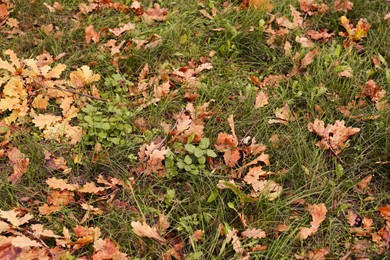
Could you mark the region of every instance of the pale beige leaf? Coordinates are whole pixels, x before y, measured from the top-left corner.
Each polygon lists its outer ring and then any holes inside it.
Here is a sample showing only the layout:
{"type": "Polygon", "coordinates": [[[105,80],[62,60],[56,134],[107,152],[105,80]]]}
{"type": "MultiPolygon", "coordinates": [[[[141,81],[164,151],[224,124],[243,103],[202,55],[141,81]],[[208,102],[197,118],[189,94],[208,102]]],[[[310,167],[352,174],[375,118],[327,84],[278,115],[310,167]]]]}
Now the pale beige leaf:
{"type": "Polygon", "coordinates": [[[66,190],[73,191],[77,190],[79,186],[76,184],[68,184],[66,180],[60,179],[58,179],[54,177],[53,177],[46,180],[47,185],[51,188],[54,189],[66,190]]]}
{"type": "Polygon", "coordinates": [[[268,103],[268,96],[266,92],[261,91],[256,95],[256,99],[254,109],[256,109],[266,106],[268,103]]]}
{"type": "Polygon", "coordinates": [[[35,125],[37,127],[40,129],[43,129],[53,125],[58,122],[62,120],[62,117],[51,114],[38,114],[40,115],[36,115],[32,121],[35,125]]]}
{"type": "Polygon", "coordinates": [[[305,68],[312,63],[314,59],[319,53],[319,51],[315,49],[316,50],[313,50],[307,53],[301,61],[301,68],[305,68]]]}
{"type": "Polygon", "coordinates": [[[12,238],[11,244],[14,246],[21,248],[30,247],[41,247],[43,246],[39,243],[25,236],[19,236],[12,238]]]}
{"type": "Polygon", "coordinates": [[[260,229],[246,229],[246,230],[241,233],[241,234],[243,237],[252,238],[264,238],[266,237],[266,233],[260,229]]]}
{"type": "Polygon", "coordinates": [[[162,238],[157,231],[153,229],[146,223],[142,223],[138,221],[132,221],[131,224],[133,232],[137,235],[141,237],[146,237],[154,239],[159,242],[163,242],[162,243],[166,242],[166,239],[162,238]]]}

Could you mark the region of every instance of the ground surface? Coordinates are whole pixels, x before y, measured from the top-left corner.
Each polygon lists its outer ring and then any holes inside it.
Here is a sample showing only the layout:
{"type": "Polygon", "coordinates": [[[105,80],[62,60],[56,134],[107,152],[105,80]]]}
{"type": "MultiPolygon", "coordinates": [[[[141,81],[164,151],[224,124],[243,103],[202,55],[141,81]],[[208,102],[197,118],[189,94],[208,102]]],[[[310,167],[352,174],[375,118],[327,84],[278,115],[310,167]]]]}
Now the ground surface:
{"type": "Polygon", "coordinates": [[[249,259],[387,259],[389,255],[390,227],[390,107],[389,103],[390,81],[390,2],[385,0],[279,1],[254,0],[236,1],[199,0],[157,1],[72,0],[42,1],[0,0],[0,210],[0,259],[7,259],[249,259]]]}

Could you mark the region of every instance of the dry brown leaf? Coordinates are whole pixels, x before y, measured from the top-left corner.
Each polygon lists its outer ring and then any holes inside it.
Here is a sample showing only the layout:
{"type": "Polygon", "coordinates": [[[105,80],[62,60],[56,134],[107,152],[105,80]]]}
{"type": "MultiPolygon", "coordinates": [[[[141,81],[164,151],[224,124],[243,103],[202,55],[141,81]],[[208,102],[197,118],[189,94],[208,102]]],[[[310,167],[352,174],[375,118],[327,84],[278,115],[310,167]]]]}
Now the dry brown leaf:
{"type": "Polygon", "coordinates": [[[62,120],[62,117],[51,114],[41,114],[34,116],[34,117],[32,121],[35,125],[37,127],[40,129],[42,129],[47,128],[54,125],[62,120]]]}
{"type": "Polygon", "coordinates": [[[298,232],[297,237],[300,240],[304,240],[309,236],[310,236],[315,233],[316,233],[321,223],[325,220],[327,211],[326,207],[324,203],[320,203],[322,204],[316,204],[310,205],[308,206],[308,210],[310,213],[312,217],[312,221],[310,223],[311,227],[309,228],[306,227],[300,228],[299,234],[298,232]]]}
{"type": "Polygon", "coordinates": [[[296,36],[295,41],[300,44],[301,44],[302,49],[303,48],[311,48],[315,47],[315,44],[307,37],[303,35],[299,36],[296,36]]]}
{"type": "Polygon", "coordinates": [[[137,235],[141,237],[146,237],[154,239],[159,242],[163,243],[166,242],[166,239],[162,238],[157,231],[153,229],[146,223],[142,223],[138,221],[132,221],[131,224],[133,232],[137,235]]]}
{"type": "Polygon", "coordinates": [[[127,260],[127,254],[120,252],[120,247],[116,246],[114,242],[107,238],[105,240],[101,239],[95,240],[93,247],[94,247],[94,252],[92,256],[92,260],[110,259],[117,260],[127,260]]]}
{"type": "Polygon", "coordinates": [[[373,177],[371,174],[367,176],[357,184],[359,188],[363,190],[367,188],[373,177]]]}
{"type": "Polygon", "coordinates": [[[312,251],[308,251],[306,255],[306,258],[312,260],[323,260],[327,259],[324,257],[331,252],[330,251],[329,248],[322,248],[312,251]]]}
{"type": "Polygon", "coordinates": [[[195,242],[201,241],[203,239],[204,231],[205,230],[197,230],[193,233],[192,237],[195,242]]]}
{"type": "Polygon", "coordinates": [[[300,69],[305,68],[312,63],[314,59],[319,53],[319,51],[315,49],[316,50],[313,50],[307,53],[301,61],[301,64],[300,69]]]}
{"type": "Polygon", "coordinates": [[[161,234],[164,234],[170,226],[170,224],[167,217],[163,214],[162,213],[159,217],[159,219],[155,227],[157,231],[161,234]]]}
{"type": "Polygon", "coordinates": [[[99,43],[100,35],[95,30],[93,25],[91,25],[85,28],[85,40],[87,44],[90,44],[91,40],[95,43],[99,43]]]}
{"type": "Polygon", "coordinates": [[[7,211],[0,210],[0,217],[10,222],[14,227],[18,227],[28,222],[32,219],[33,219],[33,215],[29,214],[29,213],[21,217],[19,217],[20,213],[15,210],[11,210],[7,211]]]}
{"type": "Polygon", "coordinates": [[[347,12],[353,9],[353,3],[348,0],[335,0],[334,5],[335,10],[337,11],[341,11],[346,13],[347,12]]]}
{"type": "Polygon", "coordinates": [[[95,183],[93,182],[89,182],[85,184],[80,188],[77,190],[80,192],[86,193],[90,193],[97,194],[103,192],[105,189],[105,187],[97,187],[95,183]]]}
{"type": "Polygon", "coordinates": [[[307,33],[313,40],[322,40],[323,42],[327,42],[331,39],[334,34],[335,33],[328,33],[325,31],[319,30],[321,31],[308,30],[307,33]]]}
{"type": "Polygon", "coordinates": [[[318,119],[315,119],[314,123],[308,123],[308,131],[313,132],[323,139],[315,144],[322,149],[326,150],[329,149],[337,155],[340,153],[345,146],[345,142],[347,141],[349,137],[359,132],[360,130],[359,128],[345,127],[344,121],[336,120],[335,124],[333,125],[328,124],[325,129],[324,122],[318,119]]]}
{"type": "Polygon", "coordinates": [[[269,125],[270,124],[274,124],[279,123],[286,125],[289,123],[287,122],[291,122],[295,121],[295,118],[293,114],[290,109],[289,105],[287,103],[281,108],[279,108],[275,110],[275,115],[277,119],[272,119],[268,120],[269,125]]]}
{"type": "Polygon", "coordinates": [[[343,77],[352,78],[353,76],[353,72],[352,68],[349,67],[347,68],[343,71],[337,74],[339,77],[343,77]]]}
{"type": "Polygon", "coordinates": [[[248,229],[244,230],[241,234],[241,236],[249,238],[264,238],[266,237],[266,233],[260,229],[248,229]]]}
{"type": "Polygon", "coordinates": [[[273,8],[273,5],[269,2],[271,1],[265,0],[244,0],[243,2],[243,6],[246,7],[254,8],[262,10],[266,10],[267,12],[271,12],[273,8]]]}
{"type": "Polygon", "coordinates": [[[45,203],[44,205],[43,203],[43,205],[39,207],[39,210],[40,214],[44,215],[48,215],[54,212],[57,212],[61,210],[62,208],[62,206],[60,205],[49,205],[45,203]]]}
{"type": "Polygon", "coordinates": [[[13,167],[13,172],[8,178],[9,181],[14,184],[18,182],[22,176],[27,170],[30,161],[29,158],[26,158],[24,153],[20,152],[16,147],[10,147],[7,151],[7,155],[9,159],[10,163],[13,167]]]}
{"type": "Polygon", "coordinates": [[[41,247],[43,246],[39,243],[25,236],[16,236],[18,237],[13,237],[11,243],[12,245],[20,248],[31,247],[41,247]]]}
{"type": "Polygon", "coordinates": [[[168,9],[166,8],[162,8],[158,5],[160,4],[155,3],[153,6],[153,8],[147,9],[143,15],[144,18],[146,22],[150,22],[154,20],[157,21],[165,21],[168,17],[168,9]]]}
{"type": "Polygon", "coordinates": [[[373,80],[370,80],[366,82],[365,86],[361,87],[361,91],[360,94],[367,97],[372,98],[370,99],[374,102],[378,102],[382,100],[385,96],[386,95],[386,91],[381,89],[373,80]]]}
{"type": "Polygon", "coordinates": [[[386,205],[382,207],[378,207],[378,209],[382,216],[389,221],[390,221],[390,204],[388,205],[386,205]]]}
{"type": "Polygon", "coordinates": [[[66,180],[60,179],[58,179],[54,177],[47,179],[46,182],[49,187],[53,189],[57,189],[64,190],[74,191],[78,189],[80,187],[76,184],[68,184],[66,180]]]}
{"type": "Polygon", "coordinates": [[[356,221],[361,218],[355,213],[351,210],[349,210],[347,216],[347,220],[350,226],[352,227],[357,226],[356,223],[357,225],[356,221]]]}
{"type": "Polygon", "coordinates": [[[256,95],[256,99],[254,109],[256,109],[266,106],[268,103],[268,96],[266,92],[261,91],[257,94],[256,95]]]}
{"type": "Polygon", "coordinates": [[[48,197],[47,202],[55,206],[60,206],[64,205],[65,206],[69,204],[70,203],[75,202],[74,198],[74,194],[72,191],[64,190],[58,191],[60,190],[51,190],[48,197]]]}
{"type": "Polygon", "coordinates": [[[132,23],[130,22],[121,27],[117,28],[109,29],[109,32],[113,33],[116,37],[122,36],[121,35],[121,34],[127,31],[135,29],[135,25],[132,23]]]}

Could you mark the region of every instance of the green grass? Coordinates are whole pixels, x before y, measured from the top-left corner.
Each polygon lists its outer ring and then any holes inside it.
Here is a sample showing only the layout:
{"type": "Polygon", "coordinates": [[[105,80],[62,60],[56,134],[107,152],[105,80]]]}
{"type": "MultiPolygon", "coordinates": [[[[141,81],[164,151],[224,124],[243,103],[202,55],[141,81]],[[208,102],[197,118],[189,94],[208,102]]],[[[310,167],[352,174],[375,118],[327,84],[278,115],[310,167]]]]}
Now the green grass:
{"type": "MultiPolygon", "coordinates": [[[[94,162],[95,148],[82,142],[74,145],[43,139],[34,127],[11,138],[11,146],[18,147],[30,160],[29,170],[16,185],[9,184],[6,177],[13,171],[6,157],[0,158],[1,180],[0,209],[7,210],[22,206],[38,216],[36,221],[60,234],[63,226],[74,228],[85,212],[74,204],[48,216],[39,215],[38,208],[46,201],[49,190],[44,180],[51,177],[68,178],[72,184],[95,180],[99,173],[126,181],[133,177],[135,185],[130,188],[122,187],[115,194],[116,203],[99,202],[98,196],[86,195],[80,199],[103,209],[104,215],[91,215],[82,225],[100,227],[104,237],[112,238],[132,259],[161,259],[164,253],[176,244],[183,243],[181,254],[189,259],[238,259],[232,245],[225,242],[225,236],[220,233],[221,226],[245,230],[237,213],[244,213],[249,228],[260,228],[268,234],[264,239],[240,239],[244,249],[249,249],[257,244],[267,246],[266,250],[252,253],[253,259],[292,259],[295,255],[325,247],[330,248],[329,259],[337,259],[347,254],[346,242],[354,244],[359,238],[350,234],[346,216],[349,209],[374,220],[375,232],[385,224],[376,207],[390,204],[389,164],[380,164],[390,160],[390,111],[377,111],[373,103],[367,99],[368,107],[357,111],[367,116],[380,114],[377,120],[360,121],[344,117],[337,108],[355,99],[364,83],[371,79],[387,92],[385,99],[389,101],[390,85],[390,64],[382,64],[380,68],[373,68],[371,55],[380,55],[389,63],[390,37],[389,22],[382,19],[390,9],[387,1],[354,1],[354,8],[346,14],[355,26],[359,18],[366,18],[372,26],[367,38],[360,43],[365,47],[362,53],[343,47],[343,39],[337,32],[344,31],[339,21],[342,11],[304,18],[309,22],[308,30],[328,29],[336,34],[329,43],[315,43],[319,53],[314,62],[297,74],[280,82],[279,86],[267,89],[270,98],[267,106],[253,110],[257,88],[247,76],[255,76],[262,80],[265,76],[289,73],[295,63],[284,53],[282,45],[271,48],[266,44],[268,36],[259,26],[262,20],[267,22],[270,18],[264,11],[227,9],[226,13],[221,13],[223,1],[159,1],[160,5],[169,9],[169,20],[148,25],[131,13],[126,14],[110,10],[102,10],[80,15],[80,21],[75,21],[78,1],[61,1],[64,12],[49,13],[42,3],[51,1],[35,1],[32,6],[25,5],[23,1],[14,1],[16,6],[11,16],[18,19],[25,34],[7,39],[6,33],[0,32],[0,56],[5,59],[4,51],[11,48],[21,58],[35,57],[45,51],[55,56],[65,52],[66,56],[58,61],[67,65],[66,75],[83,65],[90,65],[93,71],[103,77],[96,85],[103,95],[113,101],[118,94],[120,106],[124,104],[132,114],[132,120],[142,117],[146,120],[148,132],[143,132],[136,127],[128,137],[129,142],[123,145],[105,144],[98,160],[94,162]],[[275,175],[269,178],[283,186],[283,194],[272,202],[261,196],[256,202],[244,202],[230,189],[216,190],[218,180],[228,180],[228,176],[237,172],[238,167],[231,169],[223,164],[210,175],[182,173],[172,179],[140,173],[137,154],[142,143],[150,144],[157,137],[166,137],[160,123],[175,123],[174,115],[179,113],[188,103],[183,96],[186,87],[177,81],[173,89],[179,92],[142,109],[130,103],[135,100],[119,94],[114,88],[104,84],[105,79],[117,72],[136,85],[138,75],[146,63],[150,66],[150,76],[156,76],[163,68],[170,72],[187,65],[190,60],[209,55],[211,50],[217,53],[210,59],[214,69],[197,74],[199,96],[193,103],[197,106],[214,99],[210,106],[213,116],[205,121],[205,137],[210,138],[212,150],[220,132],[231,132],[226,118],[234,114],[236,133],[239,139],[249,136],[266,145],[271,163],[265,170],[276,172],[287,168],[287,173],[275,175]],[[148,39],[155,33],[161,36],[163,43],[155,48],[143,50],[124,48],[116,69],[112,64],[109,52],[101,52],[95,42],[87,45],[84,38],[84,28],[92,24],[97,31],[116,27],[121,23],[133,22],[137,29],[126,32],[117,40],[148,39]],[[337,158],[329,150],[323,151],[314,145],[319,139],[306,126],[318,118],[331,125],[337,120],[344,120],[346,125],[361,128],[360,132],[350,138],[347,146],[337,158]],[[316,234],[303,241],[294,239],[300,227],[308,227],[312,218],[305,207],[294,202],[303,198],[307,204],[325,203],[328,210],[327,217],[316,234]],[[146,221],[151,227],[163,213],[170,222],[165,244],[135,235],[130,223],[139,220],[146,221]],[[44,165],[44,149],[58,156],[64,156],[72,170],[69,175],[47,169],[44,165]],[[274,111],[287,103],[295,114],[295,121],[287,124],[268,124],[268,120],[275,117],[274,111]],[[354,78],[339,78],[334,65],[335,61],[352,68],[354,78]],[[357,191],[356,186],[368,174],[374,175],[366,194],[357,191]],[[220,11],[212,21],[198,12],[204,8],[210,13],[213,5],[220,11]],[[58,27],[58,33],[45,34],[39,25],[51,23],[58,27]],[[287,224],[291,229],[274,238],[274,229],[281,223],[287,224]],[[200,229],[205,231],[204,238],[196,243],[192,238],[193,231],[200,229]],[[277,148],[269,141],[272,134],[279,135],[280,143],[277,148]],[[75,156],[81,156],[81,163],[75,163],[75,156]],[[211,203],[207,200],[213,193],[216,197],[211,203]],[[321,94],[318,89],[322,85],[327,90],[321,94]],[[224,31],[212,31],[222,27],[224,31]]],[[[302,58],[308,51],[293,40],[307,30],[297,28],[286,37],[292,43],[292,55],[299,53],[302,58]]],[[[298,9],[297,1],[282,0],[274,3],[274,14],[290,16],[289,4],[293,4],[298,9]]],[[[94,251],[91,245],[72,253],[76,256],[89,255],[94,251]]],[[[365,251],[371,259],[377,258],[375,242],[365,251]]],[[[103,30],[99,44],[105,43],[114,36],[103,30]]],[[[175,144],[169,137],[166,144],[181,157],[185,156],[173,148],[175,144]]],[[[152,7],[152,1],[140,1],[144,7],[152,7]]],[[[239,8],[239,1],[231,1],[232,5],[239,8]]],[[[96,106],[105,107],[103,103],[96,102],[96,106]]],[[[223,162],[221,152],[217,161],[223,162]]],[[[358,257],[360,253],[352,253],[352,257],[358,257]]]]}

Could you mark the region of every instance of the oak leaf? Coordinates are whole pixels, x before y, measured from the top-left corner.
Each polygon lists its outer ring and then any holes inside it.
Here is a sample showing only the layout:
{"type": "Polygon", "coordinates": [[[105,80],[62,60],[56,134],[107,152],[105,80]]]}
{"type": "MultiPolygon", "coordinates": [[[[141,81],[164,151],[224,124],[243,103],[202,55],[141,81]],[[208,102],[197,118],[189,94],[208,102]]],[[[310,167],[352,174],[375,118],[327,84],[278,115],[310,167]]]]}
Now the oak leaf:
{"type": "Polygon", "coordinates": [[[249,238],[264,238],[266,237],[266,233],[260,229],[248,229],[244,230],[241,234],[241,236],[249,238]]]}
{"type": "Polygon", "coordinates": [[[301,65],[300,68],[305,68],[312,63],[314,59],[319,53],[319,51],[315,49],[316,50],[313,50],[307,53],[301,61],[301,65]]]}
{"type": "Polygon", "coordinates": [[[168,15],[168,9],[166,8],[162,8],[158,5],[160,4],[155,3],[153,6],[153,8],[150,8],[146,10],[143,16],[146,21],[149,22],[154,21],[152,20],[160,21],[164,21],[167,19],[168,15]]]}
{"type": "Polygon", "coordinates": [[[75,88],[79,88],[83,87],[87,84],[94,82],[99,81],[101,77],[100,76],[99,74],[94,74],[90,67],[86,65],[85,65],[80,68],[70,73],[70,80],[72,84],[75,88]]]}
{"type": "Polygon", "coordinates": [[[305,227],[301,228],[300,229],[299,233],[297,234],[297,238],[301,240],[305,240],[308,236],[310,236],[315,233],[316,233],[320,225],[326,218],[327,209],[324,203],[320,203],[322,204],[316,204],[310,205],[308,206],[308,210],[310,213],[312,217],[312,221],[310,223],[311,227],[309,228],[305,227]]]}
{"type": "Polygon", "coordinates": [[[390,221],[390,203],[389,205],[381,206],[383,207],[378,207],[378,209],[382,216],[389,221],[390,221]]]}
{"type": "Polygon", "coordinates": [[[95,260],[107,259],[122,260],[127,260],[127,254],[123,253],[120,252],[120,247],[116,246],[114,242],[107,238],[105,239],[99,239],[95,241],[93,245],[94,249],[94,254],[93,252],[92,259],[95,260]]]}
{"type": "Polygon", "coordinates": [[[18,237],[13,237],[11,243],[12,245],[20,248],[31,247],[41,247],[43,246],[39,243],[25,236],[16,236],[18,237]]]}
{"type": "Polygon", "coordinates": [[[269,103],[268,100],[268,96],[266,92],[261,91],[257,94],[256,95],[256,99],[254,107],[254,109],[257,109],[265,106],[269,103]]]}
{"type": "Polygon", "coordinates": [[[109,29],[109,32],[113,33],[116,37],[118,37],[123,33],[127,31],[135,29],[135,25],[132,23],[130,22],[121,27],[117,28],[109,29]]]}
{"type": "Polygon", "coordinates": [[[8,178],[9,181],[13,183],[17,183],[25,172],[26,172],[30,161],[29,158],[26,158],[24,153],[20,152],[16,147],[10,147],[7,151],[7,155],[9,159],[10,163],[13,167],[13,172],[8,178]]]}
{"type": "Polygon", "coordinates": [[[335,10],[337,11],[341,11],[346,13],[347,12],[353,8],[353,3],[348,0],[335,0],[334,5],[335,10]]]}
{"type": "Polygon", "coordinates": [[[202,240],[204,234],[204,230],[197,230],[193,233],[192,237],[195,242],[197,242],[201,240],[202,240]]]}
{"type": "Polygon", "coordinates": [[[39,114],[34,117],[32,121],[35,125],[37,127],[40,129],[48,128],[49,127],[53,125],[62,120],[62,117],[51,114],[39,114]]]}
{"type": "Polygon", "coordinates": [[[275,115],[277,119],[271,119],[267,122],[270,124],[280,123],[286,125],[289,123],[287,122],[291,122],[295,121],[295,118],[293,114],[290,109],[289,105],[287,103],[281,108],[279,108],[275,110],[275,115]]]}
{"type": "Polygon", "coordinates": [[[49,187],[53,189],[66,190],[70,191],[74,191],[78,189],[80,187],[76,184],[68,184],[66,180],[60,179],[58,179],[54,177],[47,179],[46,182],[49,187]]]}
{"type": "Polygon", "coordinates": [[[141,237],[146,237],[151,238],[157,241],[162,243],[166,242],[166,239],[162,238],[156,230],[152,228],[146,223],[142,223],[138,221],[132,221],[131,224],[133,232],[137,235],[141,237]]]}
{"type": "Polygon", "coordinates": [[[359,132],[360,130],[359,128],[345,127],[344,121],[336,120],[335,124],[333,125],[328,124],[326,129],[323,121],[317,119],[312,123],[308,123],[308,131],[313,132],[323,139],[315,144],[322,149],[326,150],[329,149],[337,155],[340,153],[345,146],[345,142],[347,141],[349,137],[359,132]]]}
{"type": "Polygon", "coordinates": [[[90,44],[91,40],[95,43],[98,43],[100,38],[100,34],[98,34],[95,30],[93,25],[91,25],[85,28],[85,40],[87,44],[90,44]]]}
{"type": "Polygon", "coordinates": [[[0,210],[0,217],[6,220],[11,223],[14,227],[18,227],[24,224],[29,222],[32,218],[33,220],[33,215],[29,214],[29,213],[21,217],[19,217],[20,213],[15,210],[11,210],[7,211],[0,210]]]}
{"type": "Polygon", "coordinates": [[[105,190],[105,187],[97,187],[95,183],[93,182],[87,182],[87,183],[82,186],[82,187],[78,189],[79,192],[86,193],[91,193],[96,194],[100,193],[105,190]]]}

